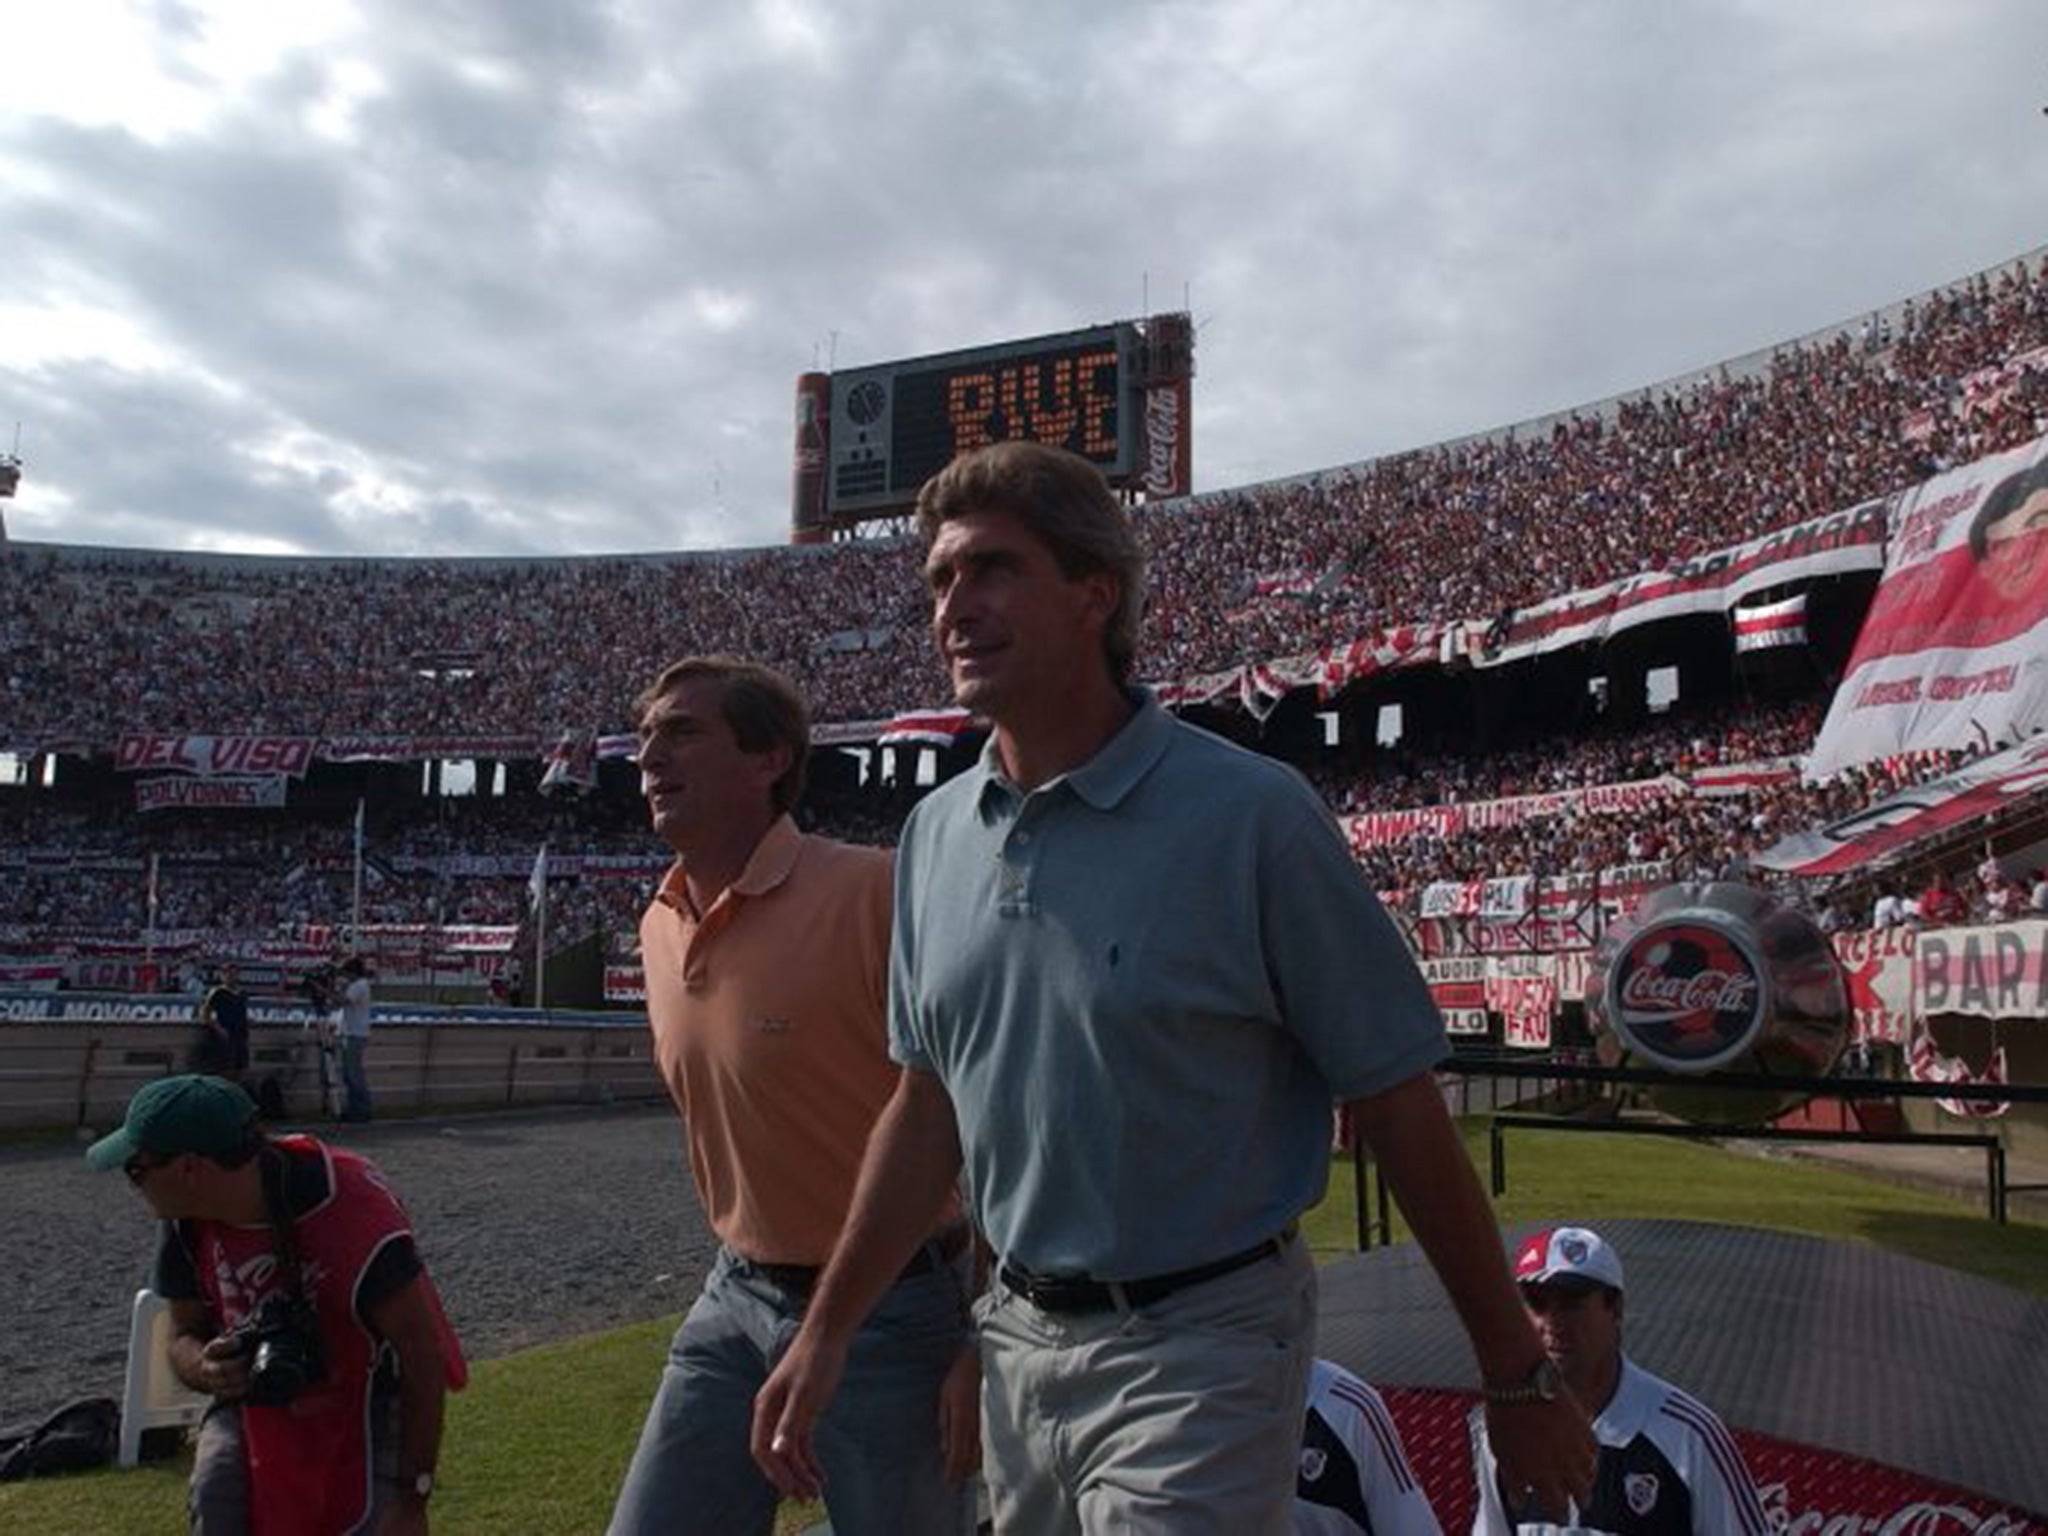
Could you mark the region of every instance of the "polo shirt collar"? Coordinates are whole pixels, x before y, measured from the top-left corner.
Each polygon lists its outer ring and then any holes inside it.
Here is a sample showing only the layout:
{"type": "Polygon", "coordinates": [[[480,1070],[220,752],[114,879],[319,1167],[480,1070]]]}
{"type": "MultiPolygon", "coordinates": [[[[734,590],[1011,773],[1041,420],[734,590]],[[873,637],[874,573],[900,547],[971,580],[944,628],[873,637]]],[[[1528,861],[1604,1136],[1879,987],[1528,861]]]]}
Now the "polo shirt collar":
{"type": "Polygon", "coordinates": [[[1650,1379],[1624,1354],[1620,1363],[1620,1373],[1613,1395],[1597,1416],[1593,1426],[1596,1439],[1602,1444],[1615,1447],[1626,1446],[1645,1428],[1661,1396],[1650,1379]]]}
{"type": "MultiPolygon", "coordinates": [[[[1174,722],[1149,689],[1134,687],[1124,690],[1135,707],[1133,714],[1110,740],[1083,764],[1048,782],[1044,789],[1063,784],[1094,809],[1108,812],[1129,795],[1164,754],[1171,739],[1174,722]]],[[[992,816],[992,797],[1015,797],[1020,793],[1004,772],[997,738],[992,732],[982,752],[977,770],[982,778],[976,793],[976,806],[985,820],[992,816]]]]}
{"type": "MultiPolygon", "coordinates": [[[[792,871],[801,852],[803,837],[790,814],[784,813],[771,826],[757,844],[744,869],[729,889],[733,893],[749,897],[763,895],[781,885],[792,871]]],[[[670,868],[658,890],[658,899],[688,916],[690,907],[686,892],[686,860],[679,857],[670,868]]]]}

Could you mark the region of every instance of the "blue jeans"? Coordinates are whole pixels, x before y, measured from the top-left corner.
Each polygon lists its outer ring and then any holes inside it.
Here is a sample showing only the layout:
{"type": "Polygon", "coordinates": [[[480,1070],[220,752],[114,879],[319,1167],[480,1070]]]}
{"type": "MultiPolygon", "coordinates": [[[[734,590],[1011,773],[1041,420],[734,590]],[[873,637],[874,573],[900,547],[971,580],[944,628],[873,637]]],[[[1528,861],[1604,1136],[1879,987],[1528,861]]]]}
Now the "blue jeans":
{"type": "MultiPolygon", "coordinates": [[[[754,1396],[793,1337],[802,1318],[803,1298],[778,1287],[748,1260],[722,1248],[702,1292],[678,1331],[612,1517],[611,1536],[767,1536],[779,1498],[748,1450],[754,1396]]],[[[940,1384],[968,1337],[964,1255],[957,1263],[897,1281],[856,1335],[836,1397],[816,1426],[814,1443],[826,1478],[824,1497],[835,1536],[963,1536],[974,1529],[974,1483],[949,1483],[943,1474],[936,1403],[940,1384]]]]}
{"type": "Polygon", "coordinates": [[[368,1036],[344,1035],[341,1039],[341,1060],[344,1094],[343,1119],[368,1120],[371,1116],[371,1096],[366,1073],[365,1058],[368,1036]]]}

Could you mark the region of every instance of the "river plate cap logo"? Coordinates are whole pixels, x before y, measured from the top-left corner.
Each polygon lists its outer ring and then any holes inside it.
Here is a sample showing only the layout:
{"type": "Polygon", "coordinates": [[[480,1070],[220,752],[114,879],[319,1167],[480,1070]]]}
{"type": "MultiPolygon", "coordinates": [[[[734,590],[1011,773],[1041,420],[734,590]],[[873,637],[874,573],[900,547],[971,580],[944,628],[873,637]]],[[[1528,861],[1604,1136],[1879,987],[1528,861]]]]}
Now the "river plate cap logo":
{"type": "Polygon", "coordinates": [[[1739,1057],[1753,1042],[1765,1023],[1767,993],[1763,968],[1750,942],[1694,912],[1647,925],[1630,939],[1609,970],[1607,1007],[1619,1037],[1632,1051],[1669,1070],[1692,1073],[1714,1070],[1739,1057]]]}

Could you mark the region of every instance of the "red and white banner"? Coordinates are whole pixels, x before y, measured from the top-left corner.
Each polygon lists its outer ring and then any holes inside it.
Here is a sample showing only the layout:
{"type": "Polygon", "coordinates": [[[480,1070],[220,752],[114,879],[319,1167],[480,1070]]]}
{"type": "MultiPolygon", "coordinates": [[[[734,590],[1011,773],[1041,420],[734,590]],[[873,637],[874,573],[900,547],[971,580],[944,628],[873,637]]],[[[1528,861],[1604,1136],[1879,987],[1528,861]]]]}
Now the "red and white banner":
{"type": "Polygon", "coordinates": [[[119,738],[113,767],[119,772],[149,772],[205,777],[285,776],[303,778],[314,756],[314,737],[129,734],[119,738]]]}
{"type": "MultiPolygon", "coordinates": [[[[1943,1054],[1936,1048],[1929,1032],[1923,1028],[1915,1034],[1907,1053],[1908,1074],[1913,1082],[1947,1086],[1992,1088],[2004,1086],[2008,1082],[2005,1050],[2001,1046],[1993,1051],[1985,1071],[1979,1074],[1960,1058],[1943,1054]]],[[[2005,1100],[1944,1098],[1935,1100],[1938,1108],[1956,1117],[1970,1119],[1995,1119],[2003,1116],[2010,1106],[2005,1100]]]]}
{"type": "Polygon", "coordinates": [[[1963,826],[1973,826],[2039,796],[2048,788],[2048,733],[1967,765],[1952,773],[1904,791],[1822,827],[1790,835],[1754,857],[1753,862],[1764,868],[1808,877],[1845,872],[1897,855],[1924,840],[1963,826]]]}
{"type": "Polygon", "coordinates": [[[604,969],[604,996],[607,1002],[645,1002],[644,970],[640,964],[610,963],[604,969]]]}
{"type": "Polygon", "coordinates": [[[541,794],[569,793],[580,795],[593,791],[597,785],[597,743],[594,735],[588,733],[564,732],[548,755],[538,789],[541,794]]]}
{"type": "Polygon", "coordinates": [[[2048,921],[2032,920],[1997,925],[1926,930],[1916,937],[1914,964],[1917,1013],[1923,1019],[1944,1014],[2037,1022],[2048,1018],[2048,921]]]}
{"type": "MultiPolygon", "coordinates": [[[[510,950],[519,931],[516,925],[365,924],[359,948],[376,953],[437,949],[452,952],[502,953],[510,950]]],[[[325,924],[304,924],[294,932],[295,941],[326,952],[340,948],[348,931],[344,927],[325,924]]]]}
{"type": "Polygon", "coordinates": [[[1189,678],[1155,683],[1151,688],[1163,707],[1172,709],[1234,701],[1263,720],[1287,693],[1314,687],[1320,700],[1327,700],[1352,682],[1392,669],[1439,663],[1444,631],[1440,625],[1405,625],[1371,631],[1362,637],[1306,654],[1271,659],[1189,678]]]}
{"type": "Polygon", "coordinates": [[[1565,814],[1633,814],[1686,796],[1692,792],[1685,780],[1669,774],[1650,779],[1595,785],[1535,794],[1350,816],[1339,818],[1355,852],[1400,843],[1418,836],[1448,838],[1476,830],[1512,827],[1565,814]]]}
{"type": "Polygon", "coordinates": [[[394,762],[467,759],[516,760],[534,758],[544,750],[542,742],[532,735],[478,737],[454,736],[342,736],[322,738],[314,755],[320,760],[331,762],[394,762]]]}
{"type": "Polygon", "coordinates": [[[1541,951],[1562,952],[1589,950],[1599,937],[1599,920],[1597,904],[1598,876],[1589,871],[1570,875],[1545,877],[1538,882],[1533,947],[1541,951]]]}
{"type": "Polygon", "coordinates": [[[1803,592],[1778,602],[1735,607],[1732,618],[1736,652],[1744,653],[1805,644],[1807,638],[1805,621],[1807,598],[1803,592]]]}
{"type": "Polygon", "coordinates": [[[983,726],[968,710],[960,708],[943,708],[902,713],[894,716],[877,736],[877,744],[884,746],[922,744],[943,747],[952,745],[967,733],[983,726]]]}
{"type": "Polygon", "coordinates": [[[1426,982],[1444,1020],[1447,1033],[1454,1036],[1484,1036],[1488,1031],[1485,997],[1486,960],[1476,956],[1456,956],[1421,960],[1420,965],[1426,982]]]}
{"type": "Polygon", "coordinates": [[[1559,999],[1556,972],[1549,955],[1501,955],[1488,957],[1484,988],[1487,1008],[1503,1017],[1503,1044],[1514,1049],[1547,1050],[1551,1043],[1551,1020],[1559,999]]]}
{"type": "Polygon", "coordinates": [[[1694,795],[1711,798],[1746,795],[1757,790],[1794,782],[1800,778],[1803,760],[1797,757],[1778,757],[1738,763],[1706,765],[1691,770],[1688,775],[1694,795]]]}
{"type": "Polygon", "coordinates": [[[2048,670],[2037,663],[2048,646],[2048,436],[1936,477],[1907,492],[1897,503],[1884,573],[1808,763],[1807,778],[1821,783],[1856,765],[1902,751],[1947,748],[1983,749],[2048,725],[2048,670]]]}
{"type": "Polygon", "coordinates": [[[1832,944],[1846,981],[1853,1014],[1853,1038],[1866,1042],[1905,1045],[1917,1016],[1914,1004],[1914,962],[1917,931],[1906,926],[1863,931],[1841,932],[1832,936],[1832,944]]]}
{"type": "Polygon", "coordinates": [[[174,809],[251,809],[283,807],[287,802],[287,779],[281,776],[237,778],[154,778],[135,782],[135,804],[139,813],[174,809]]]}
{"type": "Polygon", "coordinates": [[[1751,592],[1820,577],[1883,567],[1887,501],[1875,500],[1657,571],[1646,572],[1516,610],[1507,623],[1473,621],[1464,626],[1470,642],[1459,648],[1478,666],[1492,667],[1584,643],[1601,642],[1627,629],[1678,616],[1725,611],[1751,592]]]}
{"type": "Polygon", "coordinates": [[[62,961],[43,960],[27,961],[0,960],[0,989],[12,991],[55,991],[65,979],[65,967],[62,961]]]}

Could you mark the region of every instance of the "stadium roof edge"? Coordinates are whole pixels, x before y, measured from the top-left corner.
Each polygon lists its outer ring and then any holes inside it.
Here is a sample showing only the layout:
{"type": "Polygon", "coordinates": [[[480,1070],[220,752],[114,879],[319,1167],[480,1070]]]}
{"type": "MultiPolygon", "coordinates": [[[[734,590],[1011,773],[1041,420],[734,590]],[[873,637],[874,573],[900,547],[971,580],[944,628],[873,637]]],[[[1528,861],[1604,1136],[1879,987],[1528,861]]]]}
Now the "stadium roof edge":
{"type": "MultiPolygon", "coordinates": [[[[274,571],[300,568],[328,570],[347,567],[450,566],[472,569],[621,564],[679,564],[732,562],[768,554],[820,559],[839,546],[772,544],[716,549],[570,554],[473,556],[435,555],[294,554],[288,555],[73,544],[14,539],[7,545],[17,556],[39,555],[81,565],[169,565],[192,569],[256,569],[274,571]]],[[[861,542],[881,547],[893,541],[875,537],[861,542]]]]}

